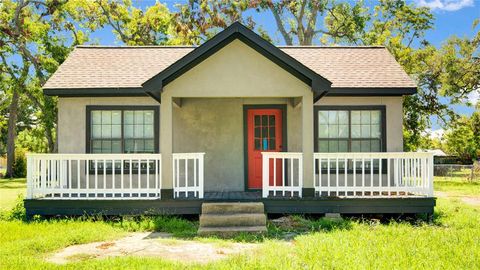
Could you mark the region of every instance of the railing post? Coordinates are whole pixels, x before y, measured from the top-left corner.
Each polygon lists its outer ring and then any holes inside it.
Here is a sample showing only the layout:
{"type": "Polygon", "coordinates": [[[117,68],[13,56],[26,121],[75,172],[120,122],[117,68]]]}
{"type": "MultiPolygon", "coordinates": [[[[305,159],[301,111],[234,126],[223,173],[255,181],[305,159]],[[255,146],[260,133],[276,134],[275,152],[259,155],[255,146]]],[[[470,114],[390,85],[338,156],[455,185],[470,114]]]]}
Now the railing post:
{"type": "Polygon", "coordinates": [[[203,153],[199,155],[199,193],[199,198],[202,199],[203,199],[204,195],[204,153],[203,153]]]}
{"type": "Polygon", "coordinates": [[[267,198],[269,194],[268,185],[269,187],[269,158],[267,153],[262,153],[262,196],[263,198],[267,198]]]}
{"type": "Polygon", "coordinates": [[[33,168],[33,157],[27,154],[27,194],[26,198],[28,199],[32,199],[33,197],[33,175],[34,177],[33,168]]]}
{"type": "MultiPolygon", "coordinates": [[[[302,197],[303,183],[303,152],[299,157],[298,173],[299,177],[299,191],[298,191],[300,199],[302,197]]],[[[313,183],[315,183],[315,177],[313,177],[313,183]]],[[[312,166],[312,168],[315,168],[315,166],[312,166]]],[[[293,183],[293,178],[292,181],[293,183]]],[[[315,186],[314,184],[313,186],[315,186]]]]}
{"type": "Polygon", "coordinates": [[[431,153],[428,158],[428,195],[429,197],[433,197],[434,191],[433,183],[434,179],[434,172],[433,174],[434,166],[434,162],[433,153],[431,153]]]}

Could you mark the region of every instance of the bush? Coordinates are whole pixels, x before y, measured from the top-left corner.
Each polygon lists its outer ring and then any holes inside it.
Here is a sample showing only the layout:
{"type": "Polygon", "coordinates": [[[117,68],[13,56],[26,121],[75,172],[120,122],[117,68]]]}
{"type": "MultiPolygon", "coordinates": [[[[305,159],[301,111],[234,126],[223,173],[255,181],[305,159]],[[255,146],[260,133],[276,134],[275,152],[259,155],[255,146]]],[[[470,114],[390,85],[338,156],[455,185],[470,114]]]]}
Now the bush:
{"type": "Polygon", "coordinates": [[[1,219],[9,221],[18,220],[25,221],[26,219],[26,210],[24,206],[23,195],[19,195],[17,199],[16,200],[15,206],[10,210],[0,213],[0,219],[1,219]]]}
{"type": "Polygon", "coordinates": [[[17,178],[22,178],[26,177],[27,165],[25,151],[22,149],[16,149],[15,154],[15,160],[13,166],[13,173],[12,177],[17,178]]]}

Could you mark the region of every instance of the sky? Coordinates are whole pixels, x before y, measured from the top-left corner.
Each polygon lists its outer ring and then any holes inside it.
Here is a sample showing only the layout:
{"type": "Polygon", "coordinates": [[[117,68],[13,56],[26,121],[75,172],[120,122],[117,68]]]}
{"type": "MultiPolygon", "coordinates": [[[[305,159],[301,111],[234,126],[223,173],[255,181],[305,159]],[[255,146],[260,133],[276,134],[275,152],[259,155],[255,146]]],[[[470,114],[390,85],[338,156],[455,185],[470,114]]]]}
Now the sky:
{"type": "MultiPolygon", "coordinates": [[[[430,7],[435,18],[434,24],[434,28],[426,33],[426,38],[432,45],[439,46],[450,36],[455,35],[462,37],[472,37],[475,32],[472,26],[473,21],[480,18],[480,0],[407,0],[407,2],[420,6],[425,6],[430,7]]],[[[273,16],[268,11],[260,14],[252,12],[253,19],[266,30],[273,37],[275,42],[281,46],[282,40],[276,28],[273,16]]],[[[112,34],[110,29],[104,29],[91,35],[92,40],[96,40],[97,43],[104,45],[121,45],[112,34]]],[[[474,110],[474,108],[461,105],[457,105],[452,108],[459,114],[470,115],[474,110]]],[[[133,0],[134,5],[142,8],[154,4],[157,0],[133,0]]],[[[175,10],[175,5],[187,3],[187,1],[164,0],[159,2],[166,4],[171,10],[175,10]]],[[[442,129],[435,117],[432,117],[432,126],[433,134],[438,135],[442,133],[442,129]]],[[[476,103],[480,98],[480,90],[468,97],[472,103],[476,103]]],[[[363,0],[369,6],[373,6],[377,3],[376,0],[363,0]]]]}

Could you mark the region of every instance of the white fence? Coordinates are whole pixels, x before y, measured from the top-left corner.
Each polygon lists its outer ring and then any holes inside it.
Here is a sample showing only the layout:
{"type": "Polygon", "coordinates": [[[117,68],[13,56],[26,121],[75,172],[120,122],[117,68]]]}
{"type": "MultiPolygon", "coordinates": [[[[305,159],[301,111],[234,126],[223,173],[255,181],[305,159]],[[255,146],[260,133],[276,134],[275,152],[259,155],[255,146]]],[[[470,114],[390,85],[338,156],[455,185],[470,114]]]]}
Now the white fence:
{"type": "Polygon", "coordinates": [[[181,198],[196,197],[200,199],[204,198],[204,157],[205,153],[173,153],[173,184],[174,198],[181,198]]]}
{"type": "Polygon", "coordinates": [[[426,196],[433,196],[433,155],[430,153],[422,153],[407,152],[403,153],[314,153],[314,185],[317,196],[355,197],[359,197],[426,196]]]}
{"type": "Polygon", "coordinates": [[[161,154],[27,154],[27,198],[64,199],[152,199],[160,198],[161,180],[161,154]]]}
{"type": "Polygon", "coordinates": [[[279,196],[279,194],[284,197],[286,196],[291,197],[295,196],[302,197],[303,179],[303,153],[283,152],[262,152],[262,195],[264,198],[273,196],[274,197],[279,196]]]}

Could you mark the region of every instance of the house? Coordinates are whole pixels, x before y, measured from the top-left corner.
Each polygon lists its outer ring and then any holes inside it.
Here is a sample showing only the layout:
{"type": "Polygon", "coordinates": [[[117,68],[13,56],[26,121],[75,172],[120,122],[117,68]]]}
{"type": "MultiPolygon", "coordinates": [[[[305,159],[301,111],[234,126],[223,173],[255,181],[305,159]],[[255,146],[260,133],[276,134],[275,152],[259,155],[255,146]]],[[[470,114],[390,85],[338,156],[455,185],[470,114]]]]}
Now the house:
{"type": "Polygon", "coordinates": [[[199,47],[159,46],[111,47],[97,46],[78,46],[46,83],[43,90],[45,95],[58,97],[58,154],[28,154],[28,188],[25,203],[28,215],[80,215],[85,213],[120,214],[199,214],[203,202],[263,202],[266,213],[433,213],[435,202],[433,195],[433,157],[432,153],[402,152],[402,101],[404,96],[416,93],[416,85],[384,47],[364,46],[345,47],[341,46],[328,47],[274,46],[239,23],[235,23],[199,47]]]}

